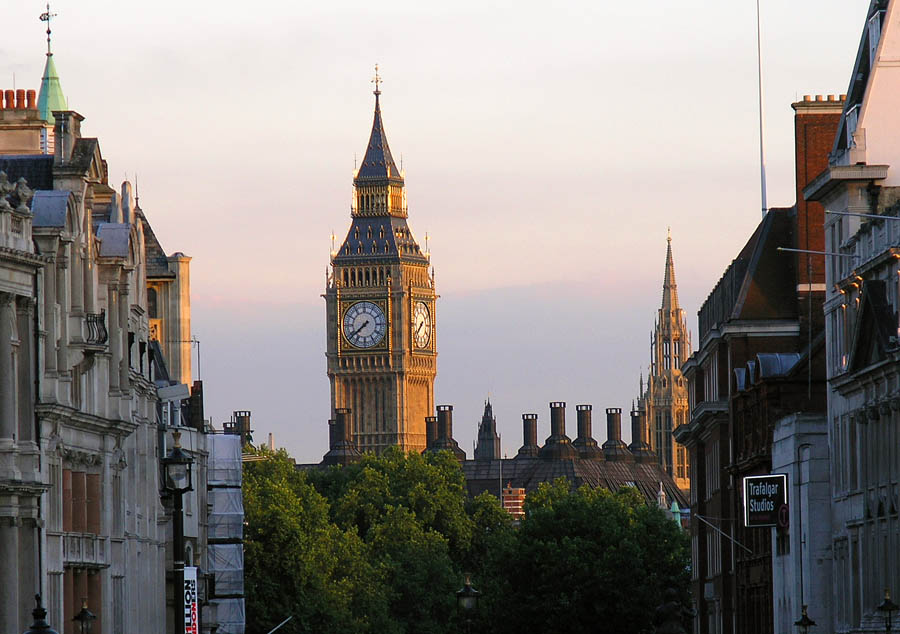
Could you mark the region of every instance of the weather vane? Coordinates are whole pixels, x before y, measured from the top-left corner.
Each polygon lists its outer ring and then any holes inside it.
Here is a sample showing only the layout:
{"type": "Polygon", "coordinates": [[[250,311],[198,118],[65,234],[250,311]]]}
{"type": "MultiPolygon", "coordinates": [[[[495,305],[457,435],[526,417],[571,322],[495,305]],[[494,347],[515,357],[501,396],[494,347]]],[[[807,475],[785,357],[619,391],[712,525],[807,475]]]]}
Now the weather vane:
{"type": "Polygon", "coordinates": [[[380,88],[380,84],[383,80],[379,74],[378,75],[379,67],[377,63],[375,65],[375,74],[371,82],[375,84],[375,89],[374,93],[376,96],[381,94],[380,88]]]}
{"type": "Polygon", "coordinates": [[[39,17],[40,20],[47,23],[47,56],[52,56],[51,47],[51,19],[57,16],[56,12],[51,14],[49,1],[46,6],[47,10],[46,12],[42,13],[39,17]]]}

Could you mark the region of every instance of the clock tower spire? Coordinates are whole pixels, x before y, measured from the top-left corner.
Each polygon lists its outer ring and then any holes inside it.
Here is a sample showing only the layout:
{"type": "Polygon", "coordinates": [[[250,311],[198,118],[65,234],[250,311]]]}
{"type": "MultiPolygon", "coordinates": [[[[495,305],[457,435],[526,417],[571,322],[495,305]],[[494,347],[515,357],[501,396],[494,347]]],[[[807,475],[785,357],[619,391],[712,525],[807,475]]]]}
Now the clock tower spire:
{"type": "Polygon", "coordinates": [[[327,329],[327,370],[331,387],[331,412],[345,408],[356,444],[361,450],[379,452],[393,444],[407,450],[423,450],[426,444],[425,418],[434,412],[433,384],[436,373],[435,291],[433,274],[429,274],[430,257],[421,250],[409,226],[404,177],[394,162],[383,125],[380,101],[382,80],[376,65],[374,118],[364,158],[354,173],[350,228],[341,246],[332,255],[325,294],[327,329]]]}

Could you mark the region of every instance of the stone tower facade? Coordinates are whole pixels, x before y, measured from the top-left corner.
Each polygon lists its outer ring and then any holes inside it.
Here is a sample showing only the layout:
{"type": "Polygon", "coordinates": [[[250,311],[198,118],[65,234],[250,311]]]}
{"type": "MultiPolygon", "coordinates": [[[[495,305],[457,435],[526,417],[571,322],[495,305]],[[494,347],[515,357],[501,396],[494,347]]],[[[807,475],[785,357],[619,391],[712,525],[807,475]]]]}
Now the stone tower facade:
{"type": "Polygon", "coordinates": [[[643,439],[657,456],[660,467],[673,477],[678,487],[687,492],[690,488],[690,469],[687,449],[674,440],[673,429],[689,421],[689,409],[687,383],[680,369],[691,353],[691,342],[683,311],[679,306],[670,235],[667,239],[667,249],[662,300],[651,339],[651,355],[650,372],[645,391],[642,378],[637,410],[642,420],[641,428],[649,436],[643,439]]]}
{"type": "Polygon", "coordinates": [[[344,410],[359,450],[379,452],[394,444],[405,450],[424,450],[426,446],[425,418],[434,413],[434,381],[436,374],[436,298],[433,271],[429,272],[429,255],[421,250],[409,228],[404,176],[393,160],[383,126],[376,76],[374,121],[364,159],[354,175],[350,230],[339,249],[333,252],[325,291],[327,330],[327,371],[331,386],[331,415],[334,420],[338,409],[344,410]]]}

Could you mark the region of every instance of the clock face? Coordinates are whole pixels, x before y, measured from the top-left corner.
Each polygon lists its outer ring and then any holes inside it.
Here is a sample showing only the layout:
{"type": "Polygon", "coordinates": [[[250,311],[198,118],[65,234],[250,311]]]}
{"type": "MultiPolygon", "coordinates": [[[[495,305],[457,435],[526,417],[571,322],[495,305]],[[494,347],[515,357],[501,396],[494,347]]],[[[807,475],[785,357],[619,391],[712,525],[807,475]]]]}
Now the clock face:
{"type": "Polygon", "coordinates": [[[427,348],[431,339],[431,333],[432,327],[431,322],[431,318],[428,307],[424,302],[419,302],[415,304],[413,319],[413,337],[416,347],[421,348],[427,348]]]}
{"type": "Polygon", "coordinates": [[[351,345],[360,348],[369,348],[376,345],[382,341],[386,332],[386,317],[381,308],[372,302],[362,301],[354,304],[345,312],[342,326],[344,335],[351,345]]]}

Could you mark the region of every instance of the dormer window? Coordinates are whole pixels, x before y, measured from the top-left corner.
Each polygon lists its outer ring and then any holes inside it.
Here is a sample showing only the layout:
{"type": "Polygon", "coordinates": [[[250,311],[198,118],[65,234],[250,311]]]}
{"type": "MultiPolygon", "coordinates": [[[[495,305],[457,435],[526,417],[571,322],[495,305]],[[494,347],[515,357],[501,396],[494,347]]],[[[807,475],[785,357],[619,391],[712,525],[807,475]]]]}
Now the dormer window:
{"type": "Polygon", "coordinates": [[[370,225],[367,230],[367,239],[371,239],[372,237],[372,229],[370,225]]]}
{"type": "Polygon", "coordinates": [[[359,238],[359,229],[357,226],[354,231],[354,237],[357,241],[359,238]]]}
{"type": "Polygon", "coordinates": [[[384,239],[384,226],[381,226],[380,228],[379,235],[379,239],[384,239]]]}

